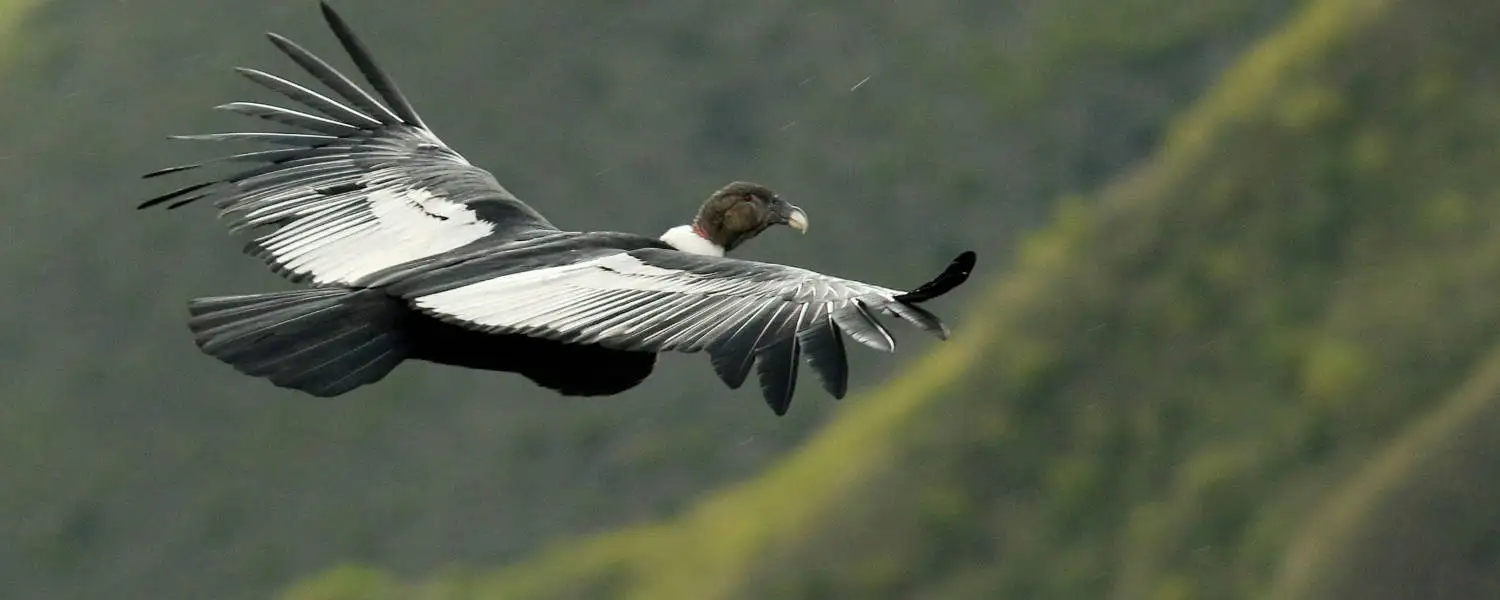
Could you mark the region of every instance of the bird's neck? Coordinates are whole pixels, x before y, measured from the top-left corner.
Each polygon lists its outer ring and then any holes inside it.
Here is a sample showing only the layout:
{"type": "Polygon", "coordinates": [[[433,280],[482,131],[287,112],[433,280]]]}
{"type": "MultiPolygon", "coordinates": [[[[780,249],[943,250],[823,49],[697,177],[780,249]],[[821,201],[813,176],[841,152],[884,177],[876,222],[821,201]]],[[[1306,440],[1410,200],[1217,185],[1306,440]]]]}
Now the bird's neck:
{"type": "Polygon", "coordinates": [[[701,229],[695,225],[680,225],[667,230],[660,239],[680,251],[697,254],[721,257],[725,255],[725,248],[709,240],[701,229]]]}

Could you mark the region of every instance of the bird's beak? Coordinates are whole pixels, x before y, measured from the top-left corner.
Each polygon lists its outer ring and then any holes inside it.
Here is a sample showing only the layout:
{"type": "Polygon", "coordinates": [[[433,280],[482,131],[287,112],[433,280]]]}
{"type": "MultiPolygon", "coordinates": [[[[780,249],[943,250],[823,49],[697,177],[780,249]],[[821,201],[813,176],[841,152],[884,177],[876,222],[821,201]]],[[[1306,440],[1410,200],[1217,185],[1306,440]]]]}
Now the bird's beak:
{"type": "Polygon", "coordinates": [[[808,218],[806,213],[800,208],[788,203],[785,205],[784,214],[785,224],[801,233],[805,234],[808,226],[808,218]]]}

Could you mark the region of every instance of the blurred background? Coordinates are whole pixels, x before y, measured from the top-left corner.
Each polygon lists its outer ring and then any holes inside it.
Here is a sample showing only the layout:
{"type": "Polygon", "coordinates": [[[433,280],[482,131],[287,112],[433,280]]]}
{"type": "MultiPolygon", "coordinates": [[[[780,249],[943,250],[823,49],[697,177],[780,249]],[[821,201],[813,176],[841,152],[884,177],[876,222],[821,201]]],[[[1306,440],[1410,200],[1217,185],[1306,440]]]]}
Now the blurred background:
{"type": "Polygon", "coordinates": [[[138,174],[221,151],[164,136],[241,129],[256,123],[210,109],[224,101],[276,99],[229,70],[244,65],[308,81],[259,34],[276,30],[347,69],[312,0],[0,0],[0,259],[7,284],[0,303],[0,598],[419,600],[610,598],[691,599],[1468,599],[1500,597],[1500,126],[1500,4],[1475,0],[1012,0],[485,3],[342,0],[337,6],[439,135],[562,227],[656,233],[684,221],[711,190],[734,178],[764,182],[811,213],[809,236],[773,230],[743,253],[900,288],[922,282],[962,248],[980,252],[977,277],[934,307],[957,331],[946,344],[899,327],[897,354],[853,351],[854,394],[836,403],[806,381],[788,416],[775,418],[754,389],[724,390],[702,356],[667,356],[647,384],[614,398],[561,399],[514,377],[409,363],[384,382],[335,399],[311,399],[238,374],[195,350],[183,322],[187,298],[289,287],[239,251],[207,206],[137,214],[134,205],[171,187],[138,174]]]}

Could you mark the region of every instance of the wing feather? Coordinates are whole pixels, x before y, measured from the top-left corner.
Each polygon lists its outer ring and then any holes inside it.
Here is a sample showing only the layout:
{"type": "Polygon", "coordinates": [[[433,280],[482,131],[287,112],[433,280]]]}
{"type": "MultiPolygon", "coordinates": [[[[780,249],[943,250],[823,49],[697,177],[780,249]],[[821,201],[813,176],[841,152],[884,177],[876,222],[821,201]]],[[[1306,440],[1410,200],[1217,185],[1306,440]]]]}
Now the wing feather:
{"type": "Polygon", "coordinates": [[[282,94],[290,99],[308,106],[337,121],[349,123],[357,122],[378,126],[382,124],[379,120],[354,110],[339,102],[299,84],[256,69],[237,67],[236,71],[257,84],[282,94]]]}
{"type": "Polygon", "coordinates": [[[796,385],[801,353],[800,338],[794,334],[804,326],[808,304],[797,304],[793,309],[795,314],[782,321],[777,332],[767,337],[772,341],[759,352],[757,370],[764,398],[778,416],[784,415],[789,407],[796,385]]]}
{"type": "Polygon", "coordinates": [[[603,312],[590,323],[579,328],[577,337],[578,341],[586,343],[602,343],[611,338],[618,319],[628,315],[643,307],[659,301],[666,296],[661,292],[637,290],[622,296],[622,302],[617,306],[603,312]]]}
{"type": "Polygon", "coordinates": [[[404,96],[395,82],[376,64],[371,55],[345,20],[326,3],[322,2],[320,7],[326,22],[363,75],[381,95],[398,117],[408,124],[425,128],[423,121],[404,96]]]}
{"type": "Polygon", "coordinates": [[[170,139],[185,141],[246,141],[298,147],[319,147],[331,142],[339,140],[336,136],[316,134],[269,132],[224,132],[208,134],[186,134],[170,136],[170,139]]]}
{"type": "Polygon", "coordinates": [[[685,316],[668,335],[661,335],[647,341],[649,346],[674,347],[683,352],[699,350],[691,346],[690,341],[709,331],[721,321],[732,315],[733,305],[735,299],[715,296],[704,296],[701,304],[694,313],[685,316]]]}
{"type": "Polygon", "coordinates": [[[171,209],[210,197],[233,234],[255,229],[257,234],[244,249],[290,280],[353,285],[363,278],[488,239],[498,243],[556,229],[545,218],[505,189],[489,172],[474,166],[430,131],[392,79],[377,63],[346,22],[324,3],[323,17],[351,60],[380,98],[366,91],[322,59],[280,35],[269,34],[271,42],[312,77],[332,91],[331,95],[266,71],[242,67],[235,70],[256,84],[292,100],[294,108],[249,101],[230,102],[216,108],[296,128],[300,132],[231,132],[173,137],[198,141],[243,141],[276,144],[287,148],[234,154],[147,173],[148,178],[190,171],[215,163],[251,161],[255,166],[178,189],[142,202],[139,209],[164,204],[171,209]]]}
{"type": "Polygon", "coordinates": [[[350,79],[323,60],[289,39],[273,32],[266,35],[274,45],[316,79],[338,93],[353,105],[386,125],[397,125],[401,123],[401,119],[362,89],[350,79]]]}
{"type": "Polygon", "coordinates": [[[831,314],[832,303],[824,303],[811,320],[811,324],[799,332],[804,353],[809,364],[817,374],[825,390],[836,399],[841,399],[846,394],[848,385],[848,372],[847,357],[841,333],[831,314]]]}
{"type": "Polygon", "coordinates": [[[689,301],[674,308],[675,314],[652,326],[636,334],[640,338],[639,347],[646,350],[662,347],[672,347],[681,350],[672,340],[680,338],[694,328],[702,326],[716,314],[722,314],[726,298],[705,294],[694,294],[689,301]]]}
{"type": "Polygon", "coordinates": [[[238,101],[217,106],[216,109],[229,111],[285,125],[337,136],[345,136],[361,131],[358,127],[345,123],[299,111],[262,103],[238,101]]]}
{"type": "Polygon", "coordinates": [[[873,314],[860,302],[852,300],[833,313],[834,321],[853,339],[869,347],[886,352],[894,352],[895,344],[894,339],[873,314]]]}
{"type": "Polygon", "coordinates": [[[732,333],[711,344],[708,349],[712,365],[722,381],[732,389],[736,389],[742,385],[752,368],[759,342],[764,333],[774,325],[774,321],[785,308],[784,304],[767,302],[758,307],[753,316],[741,322],[741,326],[732,333]]]}
{"type": "Polygon", "coordinates": [[[142,178],[152,178],[202,167],[209,164],[225,162],[238,162],[265,161],[274,163],[299,157],[307,151],[300,149],[272,149],[228,155],[195,163],[165,168],[145,174],[142,178]]]}
{"type": "Polygon", "coordinates": [[[950,334],[949,328],[938,318],[928,311],[916,305],[899,302],[892,302],[881,306],[882,311],[911,323],[936,336],[941,339],[947,339],[950,334]]]}
{"type": "Polygon", "coordinates": [[[758,302],[757,298],[748,296],[728,299],[722,309],[707,318],[705,323],[687,333],[681,338],[673,341],[673,345],[679,350],[685,352],[699,352],[707,349],[707,345],[713,342],[726,329],[737,326],[740,314],[758,302]]]}

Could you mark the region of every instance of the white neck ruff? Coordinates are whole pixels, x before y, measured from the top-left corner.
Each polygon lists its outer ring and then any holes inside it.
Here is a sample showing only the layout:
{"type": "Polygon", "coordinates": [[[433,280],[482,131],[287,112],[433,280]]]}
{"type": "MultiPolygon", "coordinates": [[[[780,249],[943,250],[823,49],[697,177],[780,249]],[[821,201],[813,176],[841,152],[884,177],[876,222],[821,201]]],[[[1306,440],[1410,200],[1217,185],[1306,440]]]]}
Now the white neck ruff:
{"type": "Polygon", "coordinates": [[[720,257],[724,256],[725,249],[698,235],[691,225],[679,225],[668,230],[659,238],[679,251],[696,254],[720,257]]]}

